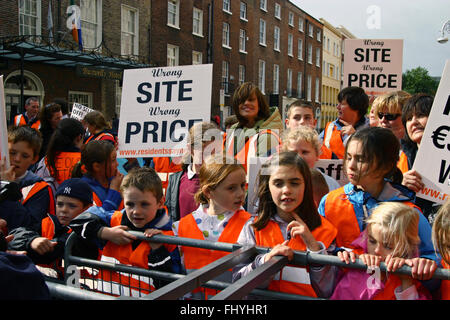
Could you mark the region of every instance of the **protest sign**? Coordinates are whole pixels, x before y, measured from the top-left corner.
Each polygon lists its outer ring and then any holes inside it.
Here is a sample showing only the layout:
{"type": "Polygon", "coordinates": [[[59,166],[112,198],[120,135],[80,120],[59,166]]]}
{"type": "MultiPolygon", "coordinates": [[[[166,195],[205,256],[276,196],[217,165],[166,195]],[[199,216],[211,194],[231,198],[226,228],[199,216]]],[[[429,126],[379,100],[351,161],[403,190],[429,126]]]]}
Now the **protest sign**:
{"type": "Polygon", "coordinates": [[[204,65],[194,65],[137,69],[129,69],[124,71],[120,118],[118,136],[119,143],[118,150],[118,157],[160,157],[179,156],[184,152],[189,129],[195,122],[210,121],[212,77],[212,64],[204,65]]]}
{"type": "Polygon", "coordinates": [[[332,160],[324,159],[319,159],[315,164],[314,168],[315,168],[319,170],[323,173],[333,178],[342,186],[348,183],[348,180],[345,174],[343,166],[343,160],[341,159],[332,160]]]}
{"type": "Polygon", "coordinates": [[[355,86],[363,88],[368,95],[374,96],[383,94],[392,91],[401,90],[402,86],[402,70],[403,48],[403,39],[346,39],[344,42],[345,49],[344,54],[344,76],[343,83],[344,87],[355,86]]]}
{"type": "Polygon", "coordinates": [[[75,119],[81,121],[84,119],[85,115],[95,110],[78,103],[74,103],[73,106],[72,110],[71,115],[70,117],[75,119]]]}
{"type": "Polygon", "coordinates": [[[444,69],[443,73],[432,107],[414,163],[413,167],[421,176],[425,187],[415,195],[421,198],[443,204],[450,196],[450,93],[450,60],[447,60],[444,69]]]}
{"type": "Polygon", "coordinates": [[[0,75],[0,128],[1,141],[0,154],[0,158],[2,161],[5,160],[6,170],[10,167],[9,153],[8,148],[8,135],[7,128],[6,113],[6,109],[4,91],[3,75],[0,75]]]}

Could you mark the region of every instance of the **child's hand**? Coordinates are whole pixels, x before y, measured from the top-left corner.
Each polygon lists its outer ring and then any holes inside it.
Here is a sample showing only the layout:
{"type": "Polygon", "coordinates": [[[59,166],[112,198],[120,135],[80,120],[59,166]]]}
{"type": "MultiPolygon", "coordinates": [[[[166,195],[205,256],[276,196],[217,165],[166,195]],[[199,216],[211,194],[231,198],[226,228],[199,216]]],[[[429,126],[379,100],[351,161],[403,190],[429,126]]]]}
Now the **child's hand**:
{"type": "Polygon", "coordinates": [[[110,185],[110,189],[117,190],[115,191],[120,191],[120,186],[124,177],[124,175],[118,171],[117,171],[115,175],[111,180],[110,185]]]}
{"type": "Polygon", "coordinates": [[[105,227],[101,229],[99,238],[110,241],[118,245],[121,245],[128,244],[137,239],[137,237],[126,231],[129,227],[121,225],[120,226],[112,227],[105,227]]]}
{"type": "Polygon", "coordinates": [[[406,259],[405,262],[408,265],[412,268],[412,272],[411,274],[412,278],[420,280],[430,280],[434,273],[437,268],[437,263],[433,260],[428,259],[424,258],[414,258],[412,259],[406,259]]]}
{"type": "MultiPolygon", "coordinates": [[[[147,237],[151,237],[154,235],[159,234],[163,234],[163,232],[161,230],[157,229],[147,229],[144,231],[144,235],[147,237]]],[[[158,243],[150,242],[149,243],[152,249],[153,250],[157,249],[162,246],[162,243],[158,243]]]]}
{"type": "MultiPolygon", "coordinates": [[[[398,257],[393,257],[392,255],[388,255],[385,259],[386,269],[387,272],[394,272],[405,264],[406,260],[406,259],[398,257]]],[[[407,275],[397,274],[397,276],[401,279],[402,283],[402,290],[404,290],[408,288],[413,284],[411,276],[407,275]]]]}
{"type": "Polygon", "coordinates": [[[289,261],[292,260],[293,256],[293,250],[287,245],[289,241],[287,240],[280,244],[276,245],[269,253],[265,255],[264,262],[266,262],[270,260],[273,257],[277,255],[282,255],[287,256],[289,261]]]}
{"type": "Polygon", "coordinates": [[[352,251],[349,252],[345,250],[343,251],[339,251],[337,254],[341,261],[346,262],[344,263],[349,264],[350,262],[354,263],[356,262],[357,254],[352,251]]]}
{"type": "Polygon", "coordinates": [[[12,165],[8,168],[10,169],[6,169],[6,157],[0,159],[0,179],[6,181],[14,181],[16,177],[15,176],[15,170],[14,172],[15,167],[16,166],[12,165]]]}
{"type": "Polygon", "coordinates": [[[363,254],[359,256],[359,259],[370,268],[377,267],[379,267],[381,260],[382,262],[382,257],[380,256],[368,254],[363,254]]]}
{"type": "Polygon", "coordinates": [[[43,255],[54,250],[54,248],[57,244],[57,242],[53,242],[48,239],[44,237],[38,237],[33,240],[30,245],[31,249],[32,249],[40,255],[43,255]]]}
{"type": "Polygon", "coordinates": [[[294,212],[292,214],[295,220],[290,222],[287,227],[287,232],[290,232],[292,239],[296,236],[300,236],[308,248],[313,251],[318,251],[320,250],[320,246],[312,234],[307,226],[301,218],[294,212]]]}

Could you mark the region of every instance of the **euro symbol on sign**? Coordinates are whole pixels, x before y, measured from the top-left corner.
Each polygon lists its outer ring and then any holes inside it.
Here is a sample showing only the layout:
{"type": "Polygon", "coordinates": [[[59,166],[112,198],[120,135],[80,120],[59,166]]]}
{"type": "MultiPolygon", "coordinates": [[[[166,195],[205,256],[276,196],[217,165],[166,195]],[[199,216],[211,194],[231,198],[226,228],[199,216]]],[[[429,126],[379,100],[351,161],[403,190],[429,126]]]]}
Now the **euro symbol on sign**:
{"type": "MultiPolygon", "coordinates": [[[[443,125],[443,126],[438,127],[433,133],[431,137],[435,146],[440,149],[444,149],[445,148],[445,144],[442,144],[438,141],[445,141],[447,134],[450,130],[450,127],[448,126],[443,125]],[[445,130],[448,132],[443,132],[441,131],[445,130]]],[[[450,144],[448,144],[448,148],[450,151],[450,144]]]]}

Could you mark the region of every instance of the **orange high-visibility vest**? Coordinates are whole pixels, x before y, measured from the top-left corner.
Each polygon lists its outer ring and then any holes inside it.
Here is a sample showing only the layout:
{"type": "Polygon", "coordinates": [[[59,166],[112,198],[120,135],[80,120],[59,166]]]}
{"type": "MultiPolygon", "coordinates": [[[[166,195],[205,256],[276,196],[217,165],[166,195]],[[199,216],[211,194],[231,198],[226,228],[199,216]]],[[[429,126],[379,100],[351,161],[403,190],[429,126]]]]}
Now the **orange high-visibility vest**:
{"type": "MultiPolygon", "coordinates": [[[[450,300],[450,280],[442,280],[441,285],[441,300],[450,300]]],[[[444,269],[450,269],[450,265],[448,264],[443,260],[441,262],[444,269]]]]}
{"type": "MultiPolygon", "coordinates": [[[[146,295],[155,290],[152,279],[144,276],[140,276],[133,274],[117,272],[107,270],[103,270],[97,277],[97,290],[115,295],[136,296],[146,295]]],[[[150,244],[146,241],[142,241],[133,251],[132,244],[118,245],[108,241],[102,252],[101,261],[134,266],[141,268],[148,269],[148,256],[151,250],[150,244]]],[[[121,211],[115,211],[111,219],[111,227],[113,227],[121,225],[123,215],[121,211]]],[[[171,230],[162,232],[167,235],[174,235],[171,230]]],[[[167,245],[165,246],[173,250],[176,246],[167,245]]]]}
{"type": "Polygon", "coordinates": [[[326,126],[323,141],[323,145],[336,155],[339,159],[343,159],[344,157],[345,151],[345,147],[341,136],[341,132],[333,122],[329,122],[326,126]]]}
{"type": "Polygon", "coordinates": [[[322,145],[321,148],[320,152],[319,159],[332,159],[332,154],[333,154],[331,150],[329,149],[324,145],[322,145]]]}
{"type": "Polygon", "coordinates": [[[154,157],[153,160],[155,166],[154,168],[156,172],[167,173],[178,172],[182,170],[181,165],[179,164],[175,164],[170,157],[154,157]]]}
{"type": "MultiPolygon", "coordinates": [[[[95,206],[102,207],[102,201],[95,192],[94,190],[93,193],[93,203],[95,206]]],[[[117,210],[121,211],[124,207],[124,203],[123,199],[122,199],[117,210]]]]}
{"type": "Polygon", "coordinates": [[[110,141],[110,139],[103,139],[103,137],[109,137],[113,139],[114,140],[114,144],[116,147],[117,143],[117,140],[115,136],[110,133],[106,132],[103,132],[94,138],[95,134],[90,134],[92,135],[88,137],[88,139],[83,143],[86,144],[92,140],[93,141],[105,140],[110,141]]]}
{"type": "MultiPolygon", "coordinates": [[[[70,179],[72,170],[76,163],[81,160],[81,152],[59,152],[55,158],[55,165],[57,170],[55,179],[59,185],[60,184],[67,179],[70,179]]],[[[50,173],[51,169],[48,164],[48,160],[46,157],[45,163],[50,173]]]]}
{"type": "MultiPolygon", "coordinates": [[[[397,287],[401,286],[401,279],[397,276],[392,274],[391,273],[386,281],[384,289],[377,294],[371,299],[374,300],[396,300],[395,291],[397,287]]],[[[413,279],[413,283],[419,293],[423,295],[430,296],[429,292],[423,286],[419,281],[413,279]]]]}
{"type": "Polygon", "coordinates": [[[55,213],[55,205],[53,193],[50,186],[49,186],[47,182],[43,181],[38,181],[40,182],[37,182],[32,185],[22,188],[21,190],[23,197],[23,198],[21,202],[24,206],[25,205],[27,201],[31,199],[34,195],[45,188],[47,188],[49,195],[50,200],[48,205],[47,212],[54,215],[55,213]]]}
{"type": "Polygon", "coordinates": [[[397,167],[401,170],[403,174],[409,170],[408,165],[408,160],[406,154],[402,151],[400,151],[400,155],[399,160],[397,163],[397,167]]]}
{"type": "MultiPolygon", "coordinates": [[[[336,245],[339,247],[354,248],[350,244],[359,236],[361,232],[356,216],[352,203],[348,199],[343,186],[328,193],[325,203],[325,218],[329,221],[337,228],[338,232],[336,239],[336,245]]],[[[420,210],[421,209],[409,201],[401,202],[401,203],[420,210]]]]}
{"type": "MultiPolygon", "coordinates": [[[[28,125],[23,114],[18,114],[20,115],[16,115],[14,119],[14,124],[16,127],[28,125]]],[[[32,128],[36,130],[39,130],[41,125],[40,120],[38,120],[32,124],[31,127],[32,128]]]]}
{"type": "MultiPolygon", "coordinates": [[[[286,266],[278,273],[270,283],[268,289],[270,290],[296,294],[313,297],[318,297],[311,285],[309,273],[306,267],[286,266]]],[[[279,226],[275,221],[270,220],[266,226],[260,230],[255,230],[255,237],[257,246],[273,247],[284,242],[285,241],[279,226]]],[[[322,224],[311,232],[315,239],[322,242],[327,249],[335,239],[337,232],[336,228],[329,222],[321,216],[322,224]]],[[[294,250],[302,251],[306,251],[306,246],[301,237],[298,236],[290,239],[288,246],[294,250]]]]}
{"type": "MultiPolygon", "coordinates": [[[[186,270],[194,270],[199,269],[229,254],[228,252],[184,246],[180,246],[181,253],[184,257],[184,262],[186,270]]],[[[249,213],[243,210],[238,210],[230,219],[218,239],[218,242],[236,243],[242,228],[251,216],[249,213]]],[[[203,233],[198,227],[196,222],[192,214],[189,214],[180,219],[178,230],[178,236],[194,239],[205,240],[203,233]]],[[[192,292],[203,292],[206,299],[214,295],[219,291],[206,288],[197,288],[192,292]]]]}

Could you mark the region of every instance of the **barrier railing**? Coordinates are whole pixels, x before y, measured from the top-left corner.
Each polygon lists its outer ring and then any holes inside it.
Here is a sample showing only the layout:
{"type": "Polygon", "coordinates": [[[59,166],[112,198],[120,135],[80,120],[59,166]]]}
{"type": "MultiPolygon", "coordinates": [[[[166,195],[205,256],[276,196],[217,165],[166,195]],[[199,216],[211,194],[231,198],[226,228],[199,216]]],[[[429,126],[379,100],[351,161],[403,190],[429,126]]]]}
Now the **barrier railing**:
{"type": "MultiPolygon", "coordinates": [[[[249,294],[255,295],[267,299],[273,299],[290,300],[294,299],[307,300],[323,299],[260,289],[257,288],[259,284],[271,277],[288,264],[297,266],[318,265],[331,265],[341,267],[366,270],[367,266],[358,259],[354,263],[346,264],[337,257],[300,251],[294,251],[293,259],[289,263],[286,257],[278,256],[271,260],[234,283],[228,283],[214,280],[214,278],[238,264],[243,262],[247,262],[259,254],[268,253],[272,248],[253,246],[243,246],[235,244],[161,235],[156,235],[151,238],[146,237],[142,232],[128,231],[141,240],[185,246],[229,252],[231,253],[204,267],[186,275],[145,269],[124,265],[78,257],[71,254],[73,246],[78,236],[73,233],[67,241],[64,261],[65,265],[65,283],[70,283],[75,276],[75,270],[85,269],[84,276],[79,278],[80,286],[84,289],[77,289],[76,294],[85,291],[103,295],[114,294],[114,292],[97,292],[95,277],[101,274],[103,270],[118,272],[125,278],[134,277],[138,279],[144,278],[159,279],[168,283],[149,294],[139,294],[133,298],[146,299],[180,299],[187,293],[200,286],[221,291],[212,298],[213,300],[241,299],[249,294]]],[[[450,270],[438,268],[433,275],[434,279],[450,280],[450,270]]],[[[411,275],[411,267],[403,266],[393,273],[411,275]]],[[[380,266],[380,272],[386,272],[386,265],[382,262],[380,266]]],[[[142,288],[129,288],[135,291],[140,292],[142,288]]]]}

